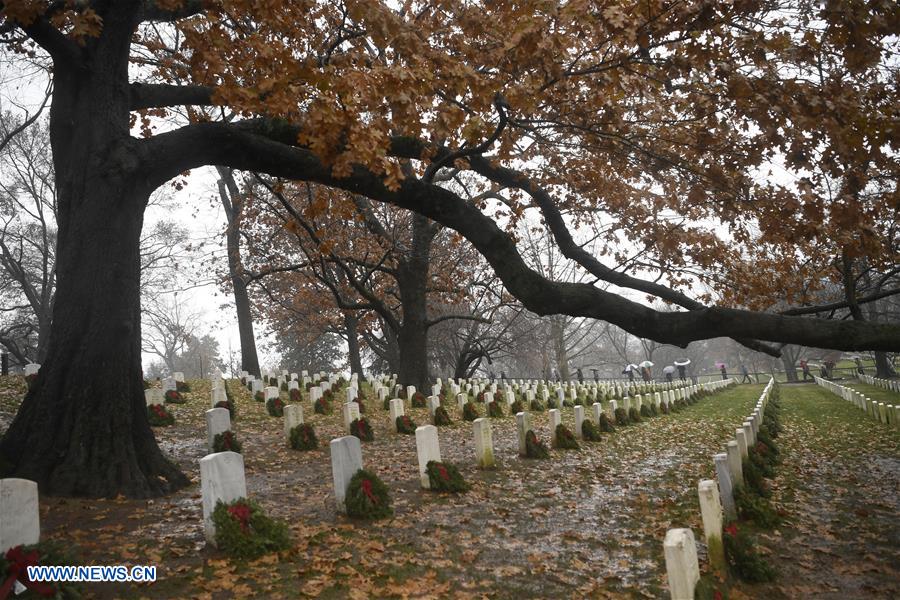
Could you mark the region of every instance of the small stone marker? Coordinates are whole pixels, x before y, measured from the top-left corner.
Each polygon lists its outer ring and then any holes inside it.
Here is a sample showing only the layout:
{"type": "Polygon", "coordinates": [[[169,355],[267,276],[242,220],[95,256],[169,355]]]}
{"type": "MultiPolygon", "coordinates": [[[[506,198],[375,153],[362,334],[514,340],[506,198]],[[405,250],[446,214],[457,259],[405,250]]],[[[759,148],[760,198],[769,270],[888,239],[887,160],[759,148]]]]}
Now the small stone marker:
{"type": "Polygon", "coordinates": [[[458,409],[462,410],[464,406],[468,401],[468,397],[467,394],[460,393],[457,396],[458,409]]]}
{"type": "Polygon", "coordinates": [[[742,459],[749,457],[748,450],[748,446],[746,434],[743,428],[735,429],[735,439],[738,445],[742,459]]]}
{"type": "Polygon", "coordinates": [[[40,537],[38,486],[36,482],[30,480],[18,478],[0,479],[0,555],[4,555],[11,548],[21,545],[27,545],[38,544],[40,537]]]}
{"type": "Polygon", "coordinates": [[[265,400],[274,399],[278,398],[280,394],[279,392],[279,388],[275,386],[269,386],[265,388],[265,400]]]}
{"type": "Polygon", "coordinates": [[[172,378],[177,382],[183,383],[185,381],[185,377],[183,372],[175,372],[172,374],[172,378]]]}
{"type": "Polygon", "coordinates": [[[666,534],[664,542],[664,552],[671,600],[693,600],[696,585],[700,578],[699,567],[695,542],[691,529],[669,529],[666,534]]]}
{"type": "Polygon", "coordinates": [[[719,488],[720,494],[720,500],[722,504],[724,513],[727,521],[735,520],[736,516],[736,508],[733,493],[733,484],[728,463],[727,454],[721,453],[714,456],[714,460],[719,488]]]}
{"type": "Polygon", "coordinates": [[[330,447],[333,481],[337,509],[341,512],[346,512],[345,501],[346,492],[351,478],[363,467],[360,441],[357,437],[350,435],[331,440],[330,447]]]}
{"type": "Polygon", "coordinates": [[[284,433],[289,443],[290,441],[290,433],[293,428],[304,423],[303,409],[301,404],[289,404],[284,407],[284,433]]]}
{"type": "Polygon", "coordinates": [[[389,406],[390,418],[392,423],[396,426],[396,422],[397,418],[405,414],[404,401],[398,398],[390,400],[389,406]]]}
{"type": "Polygon", "coordinates": [[[427,472],[427,464],[431,461],[441,462],[441,457],[439,444],[437,427],[433,425],[424,425],[416,428],[415,434],[421,485],[424,489],[430,489],[430,484],[427,472]]]}
{"type": "Polygon", "coordinates": [[[742,485],[743,481],[742,464],[742,458],[738,442],[731,440],[733,441],[728,441],[726,446],[729,466],[734,486],[742,485]]]}
{"type": "Polygon", "coordinates": [[[526,412],[521,412],[516,414],[518,436],[519,454],[523,457],[527,455],[526,443],[525,440],[527,432],[532,430],[531,419],[530,413],[526,412]]]}
{"type": "Polygon", "coordinates": [[[406,398],[411,401],[413,397],[415,394],[416,390],[415,386],[407,386],[406,391],[407,389],[407,394],[406,398]]]}
{"type": "Polygon", "coordinates": [[[251,392],[254,396],[258,392],[262,391],[264,386],[262,380],[254,379],[251,383],[251,392]]]}
{"type": "Polygon", "coordinates": [[[37,363],[29,363],[24,366],[24,374],[26,377],[37,374],[39,370],[41,365],[37,363]]]}
{"type": "Polygon", "coordinates": [[[214,453],[213,449],[215,436],[231,429],[230,414],[226,408],[214,408],[206,411],[205,415],[206,419],[208,442],[208,447],[209,453],[214,453]]]}
{"type": "Polygon", "coordinates": [[[753,430],[752,426],[748,420],[743,423],[743,427],[748,446],[748,449],[756,445],[756,439],[753,430]]]}
{"type": "Polygon", "coordinates": [[[705,537],[707,545],[710,562],[715,570],[724,572],[726,566],[723,542],[722,537],[723,533],[722,510],[717,486],[714,480],[701,480],[698,485],[698,492],[705,537]]]}
{"type": "Polygon", "coordinates": [[[429,411],[431,419],[434,419],[435,412],[437,408],[441,406],[440,400],[438,396],[434,395],[426,398],[426,405],[429,411]]]}
{"type": "Polygon", "coordinates": [[[358,403],[354,402],[344,403],[342,408],[342,412],[345,428],[345,430],[349,432],[351,423],[360,418],[359,407],[358,403]]]}
{"type": "Polygon", "coordinates": [[[358,391],[356,387],[351,386],[346,389],[346,400],[348,403],[356,400],[358,396],[358,391]]]}
{"type": "Polygon", "coordinates": [[[160,405],[164,404],[164,393],[162,389],[156,388],[149,388],[145,390],[145,399],[147,407],[154,405],[160,405]]]}
{"type": "Polygon", "coordinates": [[[215,528],[211,518],[218,500],[227,503],[247,496],[243,456],[238,453],[228,451],[208,455],[200,460],[201,486],[204,530],[204,535],[209,543],[215,545],[215,528]]]}
{"type": "Polygon", "coordinates": [[[556,429],[559,424],[561,424],[561,413],[559,409],[552,409],[549,411],[550,421],[550,433],[551,443],[554,447],[556,443],[556,429]]]}
{"type": "Polygon", "coordinates": [[[215,407],[218,402],[227,402],[227,395],[224,389],[220,387],[214,387],[211,392],[211,407],[215,407]]]}
{"type": "Polygon", "coordinates": [[[592,419],[595,425],[599,427],[600,421],[600,417],[602,413],[602,406],[599,402],[595,402],[597,403],[592,404],[592,419]]]}
{"type": "Polygon", "coordinates": [[[173,390],[177,390],[177,384],[174,378],[166,378],[162,380],[161,384],[163,393],[173,390]]]}
{"type": "Polygon", "coordinates": [[[476,460],[479,467],[484,468],[490,468],[495,466],[492,437],[491,419],[482,417],[474,420],[473,425],[475,444],[476,460]]]}
{"type": "Polygon", "coordinates": [[[574,408],[575,428],[575,436],[579,439],[583,439],[583,434],[582,427],[584,419],[584,407],[580,405],[576,405],[574,408]]]}

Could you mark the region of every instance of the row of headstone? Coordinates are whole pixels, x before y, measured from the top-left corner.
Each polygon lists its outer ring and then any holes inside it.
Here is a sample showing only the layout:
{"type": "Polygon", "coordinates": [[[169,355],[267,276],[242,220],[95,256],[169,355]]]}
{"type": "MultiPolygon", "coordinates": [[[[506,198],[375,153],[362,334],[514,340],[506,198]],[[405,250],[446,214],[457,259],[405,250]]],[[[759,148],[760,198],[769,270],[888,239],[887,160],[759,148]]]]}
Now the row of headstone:
{"type": "Polygon", "coordinates": [[[0,479],[0,556],[4,556],[9,549],[22,545],[32,545],[39,543],[40,535],[39,502],[37,482],[18,478],[0,479]]]}
{"type": "Polygon", "coordinates": [[[886,390],[900,393],[900,379],[895,379],[887,380],[889,379],[878,378],[864,374],[858,374],[857,377],[863,382],[873,386],[879,387],[886,390]]]}
{"type": "Polygon", "coordinates": [[[815,377],[816,384],[858,407],[871,417],[882,423],[891,424],[896,428],[900,428],[900,404],[887,404],[883,402],[878,402],[851,388],[840,385],[820,377],[815,377]]]}
{"type": "MultiPolygon", "coordinates": [[[[714,570],[724,570],[726,566],[723,539],[723,523],[734,520],[737,516],[733,492],[735,486],[743,483],[742,458],[748,456],[748,448],[754,445],[769,397],[774,385],[774,379],[770,379],[750,415],[741,428],[735,430],[735,438],[726,442],[727,452],[714,455],[716,480],[700,480],[697,488],[708,558],[714,570]]],[[[668,529],[664,542],[664,552],[670,595],[673,600],[693,600],[700,573],[697,550],[692,530],[686,528],[668,529]]],[[[721,382],[713,382],[712,389],[718,389],[730,385],[734,380],[725,380],[721,382]]]]}

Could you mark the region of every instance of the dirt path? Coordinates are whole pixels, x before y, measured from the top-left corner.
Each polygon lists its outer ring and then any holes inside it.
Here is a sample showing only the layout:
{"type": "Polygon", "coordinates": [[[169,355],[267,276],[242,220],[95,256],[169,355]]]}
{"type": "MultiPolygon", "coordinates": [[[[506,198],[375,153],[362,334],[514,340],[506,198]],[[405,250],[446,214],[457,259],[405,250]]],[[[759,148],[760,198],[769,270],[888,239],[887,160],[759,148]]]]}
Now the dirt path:
{"type": "Polygon", "coordinates": [[[750,597],[783,598],[822,598],[838,600],[900,597],[900,433],[891,426],[879,424],[854,406],[816,386],[783,386],[782,390],[784,431],[778,439],[784,460],[778,468],[774,501],[790,513],[786,522],[762,541],[780,575],[776,583],[744,589],[750,597]]]}

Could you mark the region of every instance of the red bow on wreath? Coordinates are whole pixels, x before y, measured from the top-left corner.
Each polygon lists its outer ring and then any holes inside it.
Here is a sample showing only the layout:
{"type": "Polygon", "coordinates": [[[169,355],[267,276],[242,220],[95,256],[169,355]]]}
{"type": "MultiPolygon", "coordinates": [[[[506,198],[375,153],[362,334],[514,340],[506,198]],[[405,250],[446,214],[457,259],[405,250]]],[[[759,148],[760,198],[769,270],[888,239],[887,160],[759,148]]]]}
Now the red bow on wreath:
{"type": "Polygon", "coordinates": [[[373,492],[373,487],[371,481],[367,479],[363,479],[361,483],[361,488],[363,492],[371,502],[374,506],[378,504],[377,500],[373,492]]]}
{"type": "Polygon", "coordinates": [[[21,545],[8,550],[5,557],[9,564],[7,572],[8,576],[0,588],[0,600],[6,600],[10,595],[16,581],[20,581],[23,585],[41,596],[50,597],[55,594],[55,590],[50,584],[43,582],[33,582],[28,579],[27,572],[27,566],[34,566],[38,565],[39,553],[35,550],[26,554],[21,545]]]}

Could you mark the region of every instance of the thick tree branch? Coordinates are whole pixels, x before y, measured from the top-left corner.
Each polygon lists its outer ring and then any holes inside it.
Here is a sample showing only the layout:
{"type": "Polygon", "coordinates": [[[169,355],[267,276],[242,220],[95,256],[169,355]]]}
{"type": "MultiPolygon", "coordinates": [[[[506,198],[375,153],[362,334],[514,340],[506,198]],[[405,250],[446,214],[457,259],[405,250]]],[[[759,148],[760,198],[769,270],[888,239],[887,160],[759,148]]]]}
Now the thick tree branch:
{"type": "Polygon", "coordinates": [[[757,339],[847,350],[900,350],[900,325],[803,318],[717,307],[709,307],[679,312],[662,312],[587,284],[550,281],[528,267],[520,255],[514,241],[489,217],[449,190],[407,177],[395,192],[386,188],[381,177],[361,167],[356,167],[348,177],[338,178],[310,151],[279,142],[266,135],[258,122],[243,123],[200,123],[162,134],[140,143],[148,170],[148,179],[158,185],[185,170],[211,164],[221,164],[244,170],[266,172],[276,176],[314,182],[355,193],[418,213],[455,230],[468,239],[487,260],[510,292],[530,310],[539,315],[564,314],[594,318],[613,323],[635,335],[682,347],[693,341],[723,336],[739,339],[757,339]]]}
{"type": "Polygon", "coordinates": [[[205,11],[209,2],[208,0],[185,0],[180,8],[173,10],[166,10],[159,7],[155,0],[144,0],[140,18],[140,22],[172,22],[190,17],[201,13],[205,11]]]}

